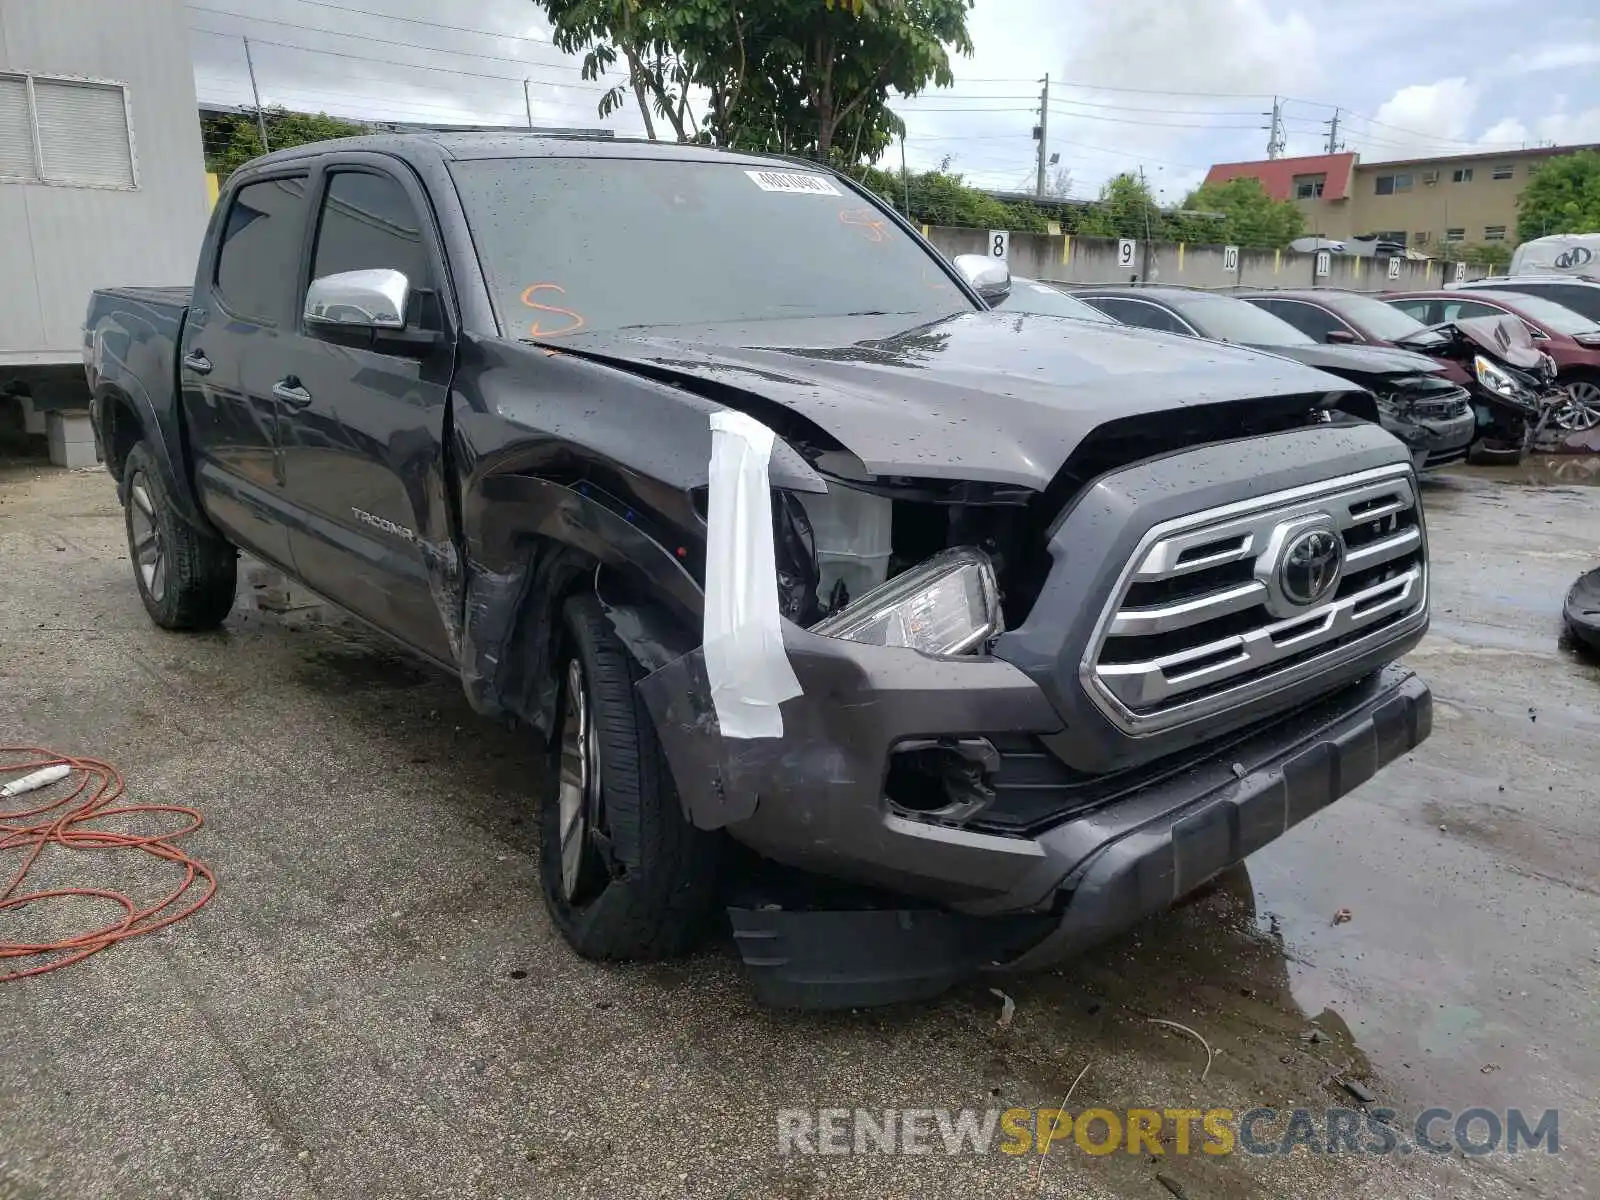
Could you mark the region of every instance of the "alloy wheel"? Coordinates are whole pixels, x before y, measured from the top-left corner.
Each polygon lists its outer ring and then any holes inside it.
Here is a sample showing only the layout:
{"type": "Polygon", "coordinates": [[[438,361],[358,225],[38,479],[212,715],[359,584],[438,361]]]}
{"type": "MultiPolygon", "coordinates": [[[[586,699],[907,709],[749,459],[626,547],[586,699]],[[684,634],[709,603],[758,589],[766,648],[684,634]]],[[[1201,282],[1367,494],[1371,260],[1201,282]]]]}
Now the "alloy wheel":
{"type": "Polygon", "coordinates": [[[577,901],[594,873],[592,840],[599,825],[601,776],[599,737],[581,664],[575,656],[568,663],[562,731],[558,801],[562,891],[568,903],[577,901]]]}
{"type": "Polygon", "coordinates": [[[1565,385],[1566,400],[1558,406],[1551,419],[1559,428],[1572,432],[1588,430],[1600,424],[1600,385],[1587,380],[1578,380],[1565,385]]]}
{"type": "Polygon", "coordinates": [[[167,558],[153,499],[147,481],[142,472],[134,476],[129,485],[131,549],[134,556],[136,568],[151,599],[158,603],[163,599],[167,580],[167,558]]]}

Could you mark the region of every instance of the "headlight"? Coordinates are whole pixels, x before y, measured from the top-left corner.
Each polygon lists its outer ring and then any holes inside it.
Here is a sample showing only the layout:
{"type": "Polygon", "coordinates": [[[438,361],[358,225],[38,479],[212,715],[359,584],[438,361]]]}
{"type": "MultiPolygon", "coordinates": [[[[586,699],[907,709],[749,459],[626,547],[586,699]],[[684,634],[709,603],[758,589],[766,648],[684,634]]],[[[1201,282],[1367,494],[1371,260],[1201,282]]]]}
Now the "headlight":
{"type": "Polygon", "coordinates": [[[970,651],[1004,629],[993,568],[987,555],[972,547],[950,549],[866,592],[840,612],[811,627],[812,633],[874,645],[912,648],[929,654],[954,655],[970,651]]]}
{"type": "Polygon", "coordinates": [[[1488,390],[1508,399],[1523,399],[1524,389],[1513,377],[1480,354],[1474,358],[1474,369],[1478,383],[1488,390]]]}

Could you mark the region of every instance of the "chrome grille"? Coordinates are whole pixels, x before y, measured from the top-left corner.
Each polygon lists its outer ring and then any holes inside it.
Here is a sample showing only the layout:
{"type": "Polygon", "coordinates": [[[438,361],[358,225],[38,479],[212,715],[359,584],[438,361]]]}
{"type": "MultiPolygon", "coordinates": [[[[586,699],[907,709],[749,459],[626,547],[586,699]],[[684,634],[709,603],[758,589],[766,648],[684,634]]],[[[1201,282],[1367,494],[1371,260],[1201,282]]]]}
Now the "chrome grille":
{"type": "Polygon", "coordinates": [[[1179,725],[1226,709],[1326,670],[1339,661],[1414,630],[1426,620],[1426,540],[1413,471],[1397,465],[1235,504],[1161,524],[1143,537],[1104,610],[1079,672],[1090,697],[1119,727],[1142,733],[1179,725]],[[1308,605],[1294,601],[1285,560],[1308,535],[1332,532],[1342,550],[1342,563],[1321,573],[1325,592],[1308,605]]]}

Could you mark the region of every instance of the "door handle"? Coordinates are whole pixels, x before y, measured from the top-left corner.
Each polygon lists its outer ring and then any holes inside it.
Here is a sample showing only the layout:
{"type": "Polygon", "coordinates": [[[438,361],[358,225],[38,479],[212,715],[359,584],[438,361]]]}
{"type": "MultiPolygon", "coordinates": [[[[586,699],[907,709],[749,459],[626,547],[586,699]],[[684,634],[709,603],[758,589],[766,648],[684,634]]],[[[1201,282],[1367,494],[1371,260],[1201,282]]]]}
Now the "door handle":
{"type": "Polygon", "coordinates": [[[276,384],[272,390],[274,396],[293,408],[304,408],[312,403],[312,395],[298,381],[293,375],[276,384]]]}
{"type": "Polygon", "coordinates": [[[185,368],[199,375],[209,374],[213,370],[213,365],[203,351],[198,348],[183,357],[182,364],[185,368]]]}

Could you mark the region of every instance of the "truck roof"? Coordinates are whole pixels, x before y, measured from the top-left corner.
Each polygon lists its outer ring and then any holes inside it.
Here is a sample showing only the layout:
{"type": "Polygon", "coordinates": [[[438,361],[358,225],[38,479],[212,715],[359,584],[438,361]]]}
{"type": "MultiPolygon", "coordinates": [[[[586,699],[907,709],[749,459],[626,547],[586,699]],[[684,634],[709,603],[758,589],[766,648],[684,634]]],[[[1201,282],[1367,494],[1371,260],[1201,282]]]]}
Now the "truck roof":
{"type": "Polygon", "coordinates": [[[796,158],[740,152],[713,147],[640,139],[553,137],[532,132],[490,133],[479,132],[378,134],[321,141],[269,153],[246,164],[251,170],[326,153],[332,149],[388,154],[404,159],[465,160],[544,158],[605,158],[727,162],[756,166],[804,167],[813,170],[827,170],[822,164],[796,158]]]}

